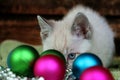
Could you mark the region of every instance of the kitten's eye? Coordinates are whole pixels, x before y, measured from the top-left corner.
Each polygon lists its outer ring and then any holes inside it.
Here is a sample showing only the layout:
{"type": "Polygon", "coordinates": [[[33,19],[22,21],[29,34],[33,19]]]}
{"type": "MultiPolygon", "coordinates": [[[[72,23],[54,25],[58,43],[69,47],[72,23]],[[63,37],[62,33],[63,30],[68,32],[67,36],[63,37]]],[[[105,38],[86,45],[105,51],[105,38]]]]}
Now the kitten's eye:
{"type": "Polygon", "coordinates": [[[75,59],[76,55],[75,53],[70,53],[68,56],[68,58],[72,60],[75,59]]]}

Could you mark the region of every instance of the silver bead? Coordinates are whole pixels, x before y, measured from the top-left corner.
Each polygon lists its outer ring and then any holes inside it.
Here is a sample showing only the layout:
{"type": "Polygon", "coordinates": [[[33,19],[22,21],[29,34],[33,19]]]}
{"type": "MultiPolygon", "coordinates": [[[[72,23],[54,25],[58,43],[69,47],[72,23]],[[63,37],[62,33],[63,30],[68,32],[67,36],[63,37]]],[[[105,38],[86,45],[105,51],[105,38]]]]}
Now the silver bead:
{"type": "Polygon", "coordinates": [[[8,74],[9,76],[13,74],[13,72],[9,71],[8,74]]]}
{"type": "Polygon", "coordinates": [[[6,77],[8,76],[7,73],[4,73],[3,76],[6,77]]]}
{"type": "Polygon", "coordinates": [[[45,80],[44,77],[40,77],[38,80],[45,80]]]}
{"type": "Polygon", "coordinates": [[[18,78],[14,78],[14,80],[20,80],[18,78]]]}
{"type": "Polygon", "coordinates": [[[8,77],[6,77],[6,80],[14,80],[14,78],[8,77]]]}
{"type": "Polygon", "coordinates": [[[15,78],[17,76],[14,74],[12,74],[11,77],[15,78]]]}
{"type": "Polygon", "coordinates": [[[33,77],[31,80],[35,80],[37,79],[33,77]]]}
{"type": "Polygon", "coordinates": [[[27,80],[27,77],[24,77],[20,80],[27,80]]]}
{"type": "Polygon", "coordinates": [[[16,77],[20,80],[21,80],[21,77],[19,76],[16,77]]]}
{"type": "Polygon", "coordinates": [[[7,68],[6,71],[10,71],[10,68],[7,68]]]}
{"type": "Polygon", "coordinates": [[[4,71],[1,71],[1,74],[4,74],[4,71]]]}

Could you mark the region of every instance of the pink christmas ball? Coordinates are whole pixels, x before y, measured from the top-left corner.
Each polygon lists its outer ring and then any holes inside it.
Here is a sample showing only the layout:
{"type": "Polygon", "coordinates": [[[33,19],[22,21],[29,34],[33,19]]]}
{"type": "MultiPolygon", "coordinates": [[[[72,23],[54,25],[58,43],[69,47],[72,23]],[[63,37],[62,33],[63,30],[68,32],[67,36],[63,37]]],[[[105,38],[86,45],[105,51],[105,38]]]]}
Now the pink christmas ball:
{"type": "Polygon", "coordinates": [[[113,76],[112,75],[109,70],[101,66],[93,66],[95,67],[91,67],[85,70],[81,75],[79,79],[80,80],[114,80],[113,76]]]}
{"type": "Polygon", "coordinates": [[[64,78],[66,67],[65,62],[59,57],[55,55],[52,55],[48,54],[50,55],[45,55],[39,58],[38,59],[35,63],[34,68],[34,75],[37,77],[42,77],[46,80],[63,80],[64,78]]]}

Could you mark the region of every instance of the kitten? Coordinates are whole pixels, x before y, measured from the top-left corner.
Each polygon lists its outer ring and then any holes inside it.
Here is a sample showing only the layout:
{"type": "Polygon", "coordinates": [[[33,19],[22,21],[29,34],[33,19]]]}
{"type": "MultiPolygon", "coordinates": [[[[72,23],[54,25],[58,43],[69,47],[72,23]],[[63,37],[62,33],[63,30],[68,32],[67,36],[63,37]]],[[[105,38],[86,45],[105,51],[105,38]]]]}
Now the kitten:
{"type": "Polygon", "coordinates": [[[59,51],[63,53],[68,61],[69,65],[70,68],[72,64],[72,63],[76,57],[80,54],[84,53],[85,52],[89,52],[93,53],[99,57],[102,61],[104,66],[107,67],[109,66],[112,60],[113,55],[114,51],[114,34],[112,30],[110,28],[108,24],[105,19],[96,12],[91,9],[87,7],[85,7],[78,5],[68,12],[68,14],[61,20],[56,21],[54,20],[48,20],[41,18],[38,14],[37,18],[41,29],[41,34],[40,34],[42,39],[43,47],[44,50],[50,49],[54,49],[59,51]]]}

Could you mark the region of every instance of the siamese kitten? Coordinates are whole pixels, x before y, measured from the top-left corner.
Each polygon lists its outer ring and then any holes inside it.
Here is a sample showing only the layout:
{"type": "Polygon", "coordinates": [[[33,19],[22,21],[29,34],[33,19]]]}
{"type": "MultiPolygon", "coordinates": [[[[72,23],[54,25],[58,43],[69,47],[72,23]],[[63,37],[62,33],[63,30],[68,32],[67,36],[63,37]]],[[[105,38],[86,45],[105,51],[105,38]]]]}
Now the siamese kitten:
{"type": "Polygon", "coordinates": [[[71,68],[72,63],[76,57],[80,54],[82,54],[85,52],[89,52],[93,53],[99,57],[102,61],[104,66],[107,67],[109,66],[112,60],[113,55],[114,51],[114,34],[110,27],[109,26],[105,19],[96,12],[89,8],[81,6],[77,6],[75,7],[69,11],[67,15],[61,20],[56,21],[54,20],[47,20],[42,18],[38,15],[37,17],[39,25],[41,29],[40,35],[41,35],[43,46],[43,50],[52,49],[58,50],[59,51],[63,53],[67,60],[70,68],[71,68]]]}

